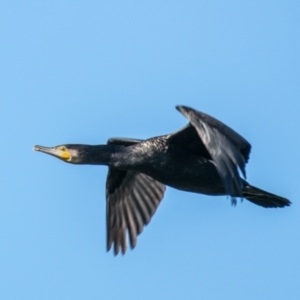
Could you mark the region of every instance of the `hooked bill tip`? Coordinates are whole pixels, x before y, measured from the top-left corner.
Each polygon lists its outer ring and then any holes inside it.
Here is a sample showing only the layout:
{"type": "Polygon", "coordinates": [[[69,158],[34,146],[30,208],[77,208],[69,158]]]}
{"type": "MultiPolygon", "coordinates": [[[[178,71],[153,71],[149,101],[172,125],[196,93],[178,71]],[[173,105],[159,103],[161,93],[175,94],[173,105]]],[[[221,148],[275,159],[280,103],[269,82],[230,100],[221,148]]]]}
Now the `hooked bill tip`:
{"type": "Polygon", "coordinates": [[[33,148],[34,151],[40,151],[41,150],[41,146],[35,145],[33,148]]]}

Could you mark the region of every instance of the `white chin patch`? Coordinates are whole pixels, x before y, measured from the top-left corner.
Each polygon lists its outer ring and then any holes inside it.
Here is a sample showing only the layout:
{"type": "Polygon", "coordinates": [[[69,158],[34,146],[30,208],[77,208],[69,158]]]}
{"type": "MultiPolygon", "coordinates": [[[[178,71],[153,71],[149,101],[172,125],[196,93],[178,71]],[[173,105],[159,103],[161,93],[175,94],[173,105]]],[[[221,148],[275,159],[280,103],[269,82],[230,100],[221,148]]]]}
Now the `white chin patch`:
{"type": "Polygon", "coordinates": [[[70,149],[68,150],[71,156],[70,157],[68,161],[76,162],[78,157],[78,151],[74,149],[70,149]]]}

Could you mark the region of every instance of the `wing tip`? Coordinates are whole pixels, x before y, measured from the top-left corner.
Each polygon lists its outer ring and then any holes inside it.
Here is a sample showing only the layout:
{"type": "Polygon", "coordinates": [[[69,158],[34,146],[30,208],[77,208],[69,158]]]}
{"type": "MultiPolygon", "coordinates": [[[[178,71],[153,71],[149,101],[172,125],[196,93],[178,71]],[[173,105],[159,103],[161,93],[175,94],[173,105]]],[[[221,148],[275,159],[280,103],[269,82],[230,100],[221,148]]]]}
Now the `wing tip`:
{"type": "Polygon", "coordinates": [[[182,113],[183,113],[191,108],[188,107],[183,105],[176,105],[175,108],[182,113]]]}

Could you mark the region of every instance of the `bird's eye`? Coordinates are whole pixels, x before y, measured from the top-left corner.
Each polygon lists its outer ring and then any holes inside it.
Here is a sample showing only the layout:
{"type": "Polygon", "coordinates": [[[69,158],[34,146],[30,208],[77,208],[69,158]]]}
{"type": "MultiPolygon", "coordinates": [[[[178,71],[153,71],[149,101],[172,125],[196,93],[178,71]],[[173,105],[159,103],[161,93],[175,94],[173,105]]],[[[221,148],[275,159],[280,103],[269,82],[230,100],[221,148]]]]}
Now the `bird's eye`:
{"type": "Polygon", "coordinates": [[[66,149],[63,145],[60,149],[60,150],[65,151],[66,149]]]}

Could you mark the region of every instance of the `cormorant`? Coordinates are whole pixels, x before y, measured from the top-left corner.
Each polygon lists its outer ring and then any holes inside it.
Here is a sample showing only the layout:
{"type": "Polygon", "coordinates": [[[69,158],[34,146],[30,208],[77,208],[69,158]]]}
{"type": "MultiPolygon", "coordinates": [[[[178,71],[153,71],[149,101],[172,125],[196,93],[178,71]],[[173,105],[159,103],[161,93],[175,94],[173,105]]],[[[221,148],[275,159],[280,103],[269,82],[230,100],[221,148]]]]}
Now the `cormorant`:
{"type": "Polygon", "coordinates": [[[126,251],[127,244],[126,231],[128,234],[131,248],[136,247],[137,237],[149,222],[163,198],[166,185],[180,190],[209,195],[231,195],[234,205],[236,197],[244,198],[253,203],[265,207],[283,207],[292,204],[289,200],[262,190],[251,185],[239,176],[239,170],[245,179],[246,175],[245,166],[248,160],[251,147],[250,143],[233,130],[215,118],[191,108],[184,106],[175,107],[188,119],[189,124],[177,132],[144,140],[117,138],[110,138],[106,145],[92,145],[70,144],[62,145],[50,148],[36,145],[34,149],[57,157],[66,162],[76,164],[108,165],[108,172],[106,186],[106,192],[107,248],[108,252],[114,244],[114,252],[116,256],[121,249],[123,255],[126,251]]]}

